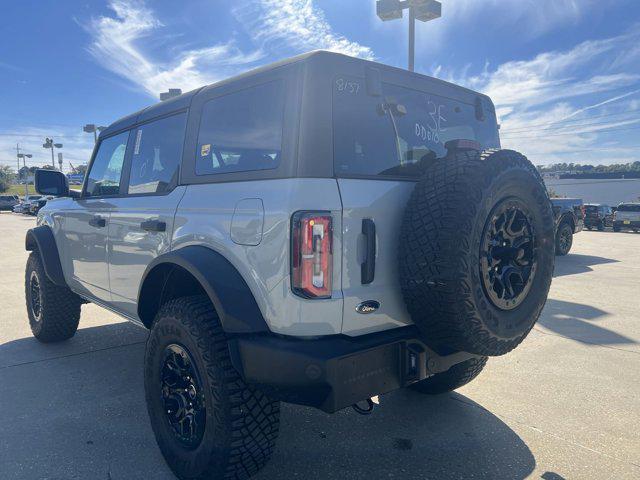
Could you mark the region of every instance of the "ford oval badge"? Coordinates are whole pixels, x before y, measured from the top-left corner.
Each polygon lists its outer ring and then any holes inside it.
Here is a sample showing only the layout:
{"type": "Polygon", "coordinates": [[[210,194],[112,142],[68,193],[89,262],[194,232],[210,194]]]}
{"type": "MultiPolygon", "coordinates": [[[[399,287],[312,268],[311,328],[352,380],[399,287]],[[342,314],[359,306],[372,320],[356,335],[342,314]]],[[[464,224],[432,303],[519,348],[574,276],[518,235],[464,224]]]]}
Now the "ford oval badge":
{"type": "Polygon", "coordinates": [[[357,305],[355,309],[358,313],[363,314],[369,314],[375,312],[380,306],[380,302],[373,300],[367,300],[357,305]]]}

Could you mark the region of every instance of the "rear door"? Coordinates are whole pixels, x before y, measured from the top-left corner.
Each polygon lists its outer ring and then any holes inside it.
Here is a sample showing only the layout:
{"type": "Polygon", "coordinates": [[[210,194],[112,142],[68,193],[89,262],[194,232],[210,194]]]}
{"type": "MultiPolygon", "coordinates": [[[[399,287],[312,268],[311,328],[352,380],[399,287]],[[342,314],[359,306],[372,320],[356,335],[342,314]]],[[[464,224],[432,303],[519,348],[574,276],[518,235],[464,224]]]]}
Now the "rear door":
{"type": "Polygon", "coordinates": [[[175,211],[186,187],[177,187],[178,173],[182,155],[187,113],[182,112],[142,124],[132,131],[132,151],[126,162],[122,196],[113,200],[108,231],[109,243],[109,278],[113,305],[125,313],[135,316],[139,284],[148,265],[157,256],[170,250],[175,211]]]}
{"type": "Polygon", "coordinates": [[[485,147],[499,147],[493,106],[486,104],[482,121],[477,119],[477,105],[382,82],[382,96],[367,95],[363,79],[341,77],[334,82],[333,103],[334,166],[343,206],[342,239],[343,244],[342,289],[344,298],[343,333],[357,335],[411,323],[400,292],[397,264],[399,234],[405,206],[418,178],[429,163],[447,154],[443,143],[455,139],[477,140],[485,147]]]}

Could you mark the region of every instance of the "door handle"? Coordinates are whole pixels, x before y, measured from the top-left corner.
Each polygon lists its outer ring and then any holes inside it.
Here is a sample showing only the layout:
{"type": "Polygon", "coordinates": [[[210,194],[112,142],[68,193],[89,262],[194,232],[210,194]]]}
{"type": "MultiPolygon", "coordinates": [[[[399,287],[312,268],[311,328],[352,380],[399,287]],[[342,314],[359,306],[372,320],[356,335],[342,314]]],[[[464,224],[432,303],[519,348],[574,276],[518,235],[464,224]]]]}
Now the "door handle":
{"type": "Polygon", "coordinates": [[[106,226],[106,219],[102,217],[98,216],[94,216],[88,223],[92,226],[98,228],[102,228],[106,226]]]}
{"type": "Polygon", "coordinates": [[[146,231],[157,232],[162,232],[166,231],[166,224],[164,221],[156,220],[146,220],[148,221],[143,221],[140,225],[142,229],[146,231]]]}
{"type": "Polygon", "coordinates": [[[365,258],[361,266],[361,284],[369,284],[373,282],[375,274],[375,263],[376,245],[375,224],[372,219],[362,219],[362,233],[365,238],[365,258]]]}

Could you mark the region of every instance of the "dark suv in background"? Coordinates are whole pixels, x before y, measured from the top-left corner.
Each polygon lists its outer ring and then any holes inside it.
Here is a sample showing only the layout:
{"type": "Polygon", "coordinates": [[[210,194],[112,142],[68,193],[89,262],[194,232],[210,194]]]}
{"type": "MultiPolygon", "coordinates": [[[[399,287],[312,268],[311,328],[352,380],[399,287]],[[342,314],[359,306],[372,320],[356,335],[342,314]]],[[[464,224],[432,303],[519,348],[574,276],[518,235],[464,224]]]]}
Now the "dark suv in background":
{"type": "Polygon", "coordinates": [[[585,204],[585,218],[584,220],[585,226],[588,230],[595,229],[602,231],[607,227],[613,227],[613,210],[609,205],[595,204],[585,204]]]}
{"type": "Polygon", "coordinates": [[[0,195],[0,211],[12,211],[14,206],[18,204],[19,203],[18,198],[16,195],[0,195]]]}

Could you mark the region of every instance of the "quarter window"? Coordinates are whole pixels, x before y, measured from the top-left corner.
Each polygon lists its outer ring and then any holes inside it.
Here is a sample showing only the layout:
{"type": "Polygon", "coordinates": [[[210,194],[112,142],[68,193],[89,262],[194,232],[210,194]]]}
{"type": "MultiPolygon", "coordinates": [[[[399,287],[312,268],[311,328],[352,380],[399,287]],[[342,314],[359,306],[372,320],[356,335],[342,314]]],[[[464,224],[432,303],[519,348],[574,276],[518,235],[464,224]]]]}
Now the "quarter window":
{"type": "Polygon", "coordinates": [[[196,154],[196,174],[200,175],[271,169],[277,168],[280,162],[284,111],[284,89],[281,81],[275,81],[212,99],[204,105],[198,139],[198,148],[196,154]]]}
{"type": "Polygon", "coordinates": [[[142,125],[135,130],[128,194],[162,193],[170,190],[177,182],[178,169],[182,154],[186,124],[186,113],[181,113],[142,125]]]}
{"type": "Polygon", "coordinates": [[[127,131],[101,140],[99,147],[90,170],[87,176],[86,185],[85,196],[90,197],[96,196],[115,195],[119,193],[122,172],[129,132],[127,131]]]}

